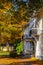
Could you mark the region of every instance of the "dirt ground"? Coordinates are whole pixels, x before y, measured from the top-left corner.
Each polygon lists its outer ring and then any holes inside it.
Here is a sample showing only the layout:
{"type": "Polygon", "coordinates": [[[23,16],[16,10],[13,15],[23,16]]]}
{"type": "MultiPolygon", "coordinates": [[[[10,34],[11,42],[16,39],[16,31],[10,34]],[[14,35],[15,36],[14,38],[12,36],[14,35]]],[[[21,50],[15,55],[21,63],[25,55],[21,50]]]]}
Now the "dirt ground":
{"type": "MultiPolygon", "coordinates": [[[[4,64],[13,65],[25,65],[26,61],[28,63],[31,63],[33,65],[43,65],[43,63],[39,62],[41,61],[38,62],[38,59],[34,58],[21,59],[16,59],[18,58],[14,59],[16,58],[0,58],[0,64],[4,64]]],[[[29,64],[27,64],[27,65],[28,65],[29,64]]]]}

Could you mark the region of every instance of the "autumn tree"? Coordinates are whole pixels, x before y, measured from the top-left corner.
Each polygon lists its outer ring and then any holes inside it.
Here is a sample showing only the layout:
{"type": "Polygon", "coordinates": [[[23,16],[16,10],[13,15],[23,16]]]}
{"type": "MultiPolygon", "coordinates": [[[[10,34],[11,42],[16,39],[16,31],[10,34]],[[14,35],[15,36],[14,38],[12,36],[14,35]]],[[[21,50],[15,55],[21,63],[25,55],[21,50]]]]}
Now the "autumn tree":
{"type": "Polygon", "coordinates": [[[30,16],[31,17],[35,10],[37,12],[39,9],[43,7],[43,0],[0,0],[0,43],[5,43],[3,42],[7,43],[5,42],[10,42],[17,43],[18,42],[19,44],[20,41],[23,33],[22,32],[24,27],[23,26],[27,24],[29,21],[30,16]],[[33,5],[33,3],[34,3],[34,4],[33,5]],[[19,40],[19,41],[18,41],[18,40],[19,40]],[[17,41],[17,42],[16,42],[16,41],[17,41]]]}

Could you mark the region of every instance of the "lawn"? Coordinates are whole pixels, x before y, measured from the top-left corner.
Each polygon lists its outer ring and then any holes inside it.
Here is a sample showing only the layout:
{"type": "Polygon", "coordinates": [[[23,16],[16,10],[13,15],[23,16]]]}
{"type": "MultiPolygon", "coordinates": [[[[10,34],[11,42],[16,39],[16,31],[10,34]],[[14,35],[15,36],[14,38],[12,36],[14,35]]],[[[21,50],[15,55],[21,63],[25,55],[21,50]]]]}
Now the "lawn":
{"type": "Polygon", "coordinates": [[[10,52],[8,52],[0,51],[0,56],[10,55],[10,52]]]}

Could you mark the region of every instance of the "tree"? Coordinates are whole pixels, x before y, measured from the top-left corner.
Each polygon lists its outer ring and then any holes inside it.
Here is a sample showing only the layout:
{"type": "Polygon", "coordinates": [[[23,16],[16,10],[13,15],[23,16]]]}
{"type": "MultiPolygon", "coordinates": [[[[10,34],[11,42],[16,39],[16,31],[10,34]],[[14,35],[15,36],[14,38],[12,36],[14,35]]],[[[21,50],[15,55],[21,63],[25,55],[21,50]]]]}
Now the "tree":
{"type": "Polygon", "coordinates": [[[7,43],[5,42],[10,42],[17,43],[18,42],[19,43],[21,39],[21,37],[23,33],[22,32],[23,26],[29,22],[29,19],[32,15],[35,10],[36,12],[41,8],[43,7],[43,0],[0,0],[0,43],[5,43],[3,42],[7,43]],[[19,42],[18,40],[19,38],[19,42]],[[34,3],[34,4],[33,5],[33,3],[34,3]],[[16,42],[16,41],[17,41],[17,42],[16,42]]]}

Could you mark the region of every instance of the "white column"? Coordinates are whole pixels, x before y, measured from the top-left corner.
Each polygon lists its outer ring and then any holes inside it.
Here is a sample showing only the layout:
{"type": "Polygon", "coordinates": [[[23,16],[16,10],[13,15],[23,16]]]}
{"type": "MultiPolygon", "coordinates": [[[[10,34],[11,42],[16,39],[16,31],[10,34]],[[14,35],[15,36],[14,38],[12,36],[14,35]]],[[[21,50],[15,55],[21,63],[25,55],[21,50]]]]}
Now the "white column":
{"type": "Polygon", "coordinates": [[[42,32],[43,28],[42,21],[43,23],[42,19],[40,19],[39,24],[39,29],[37,33],[38,35],[39,33],[39,40],[37,41],[36,48],[36,53],[35,54],[36,58],[43,59],[43,33],[42,35],[43,31],[42,32]]]}

